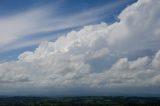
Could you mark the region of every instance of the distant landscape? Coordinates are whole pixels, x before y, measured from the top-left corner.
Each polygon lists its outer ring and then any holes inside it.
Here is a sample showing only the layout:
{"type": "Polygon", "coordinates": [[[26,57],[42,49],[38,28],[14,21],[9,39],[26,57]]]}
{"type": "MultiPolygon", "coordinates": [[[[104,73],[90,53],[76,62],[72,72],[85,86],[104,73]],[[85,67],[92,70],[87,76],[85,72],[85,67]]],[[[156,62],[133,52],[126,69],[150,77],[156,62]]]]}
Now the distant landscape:
{"type": "Polygon", "coordinates": [[[0,106],[160,106],[160,97],[122,97],[124,96],[114,97],[111,96],[107,97],[59,97],[55,98],[43,97],[24,97],[17,96],[13,97],[0,97],[0,106]]]}

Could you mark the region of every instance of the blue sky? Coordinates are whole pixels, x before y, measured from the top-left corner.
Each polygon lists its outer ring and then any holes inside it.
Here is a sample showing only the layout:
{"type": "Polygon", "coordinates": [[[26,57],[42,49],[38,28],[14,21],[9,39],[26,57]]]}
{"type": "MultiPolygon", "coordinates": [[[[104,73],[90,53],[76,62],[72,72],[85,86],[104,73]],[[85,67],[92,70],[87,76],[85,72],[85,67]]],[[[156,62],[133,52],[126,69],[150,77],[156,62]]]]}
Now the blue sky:
{"type": "Polygon", "coordinates": [[[160,1],[158,0],[60,0],[24,0],[1,0],[0,3],[0,95],[24,95],[59,96],[68,95],[81,96],[85,95],[89,96],[106,95],[115,95],[122,96],[126,95],[135,96],[160,96],[160,46],[160,1]]]}
{"type": "MultiPolygon", "coordinates": [[[[24,52],[25,51],[33,51],[38,45],[41,41],[46,38],[47,41],[53,41],[59,36],[64,35],[68,32],[72,31],[73,30],[78,30],[85,25],[101,23],[101,22],[105,22],[109,24],[111,24],[116,21],[118,21],[117,15],[126,7],[131,4],[135,2],[137,0],[75,0],[60,0],[62,1],[56,0],[35,0],[37,1],[31,0],[24,0],[26,1],[16,0],[11,1],[9,0],[1,0],[0,3],[0,19],[4,18],[8,18],[23,14],[24,13],[28,11],[32,11],[38,8],[42,10],[39,11],[44,11],[51,15],[46,17],[46,21],[48,18],[54,20],[55,17],[61,18],[61,19],[57,24],[61,24],[61,21],[64,22],[66,16],[68,17],[73,15],[77,15],[78,13],[82,13],[89,10],[92,11],[93,9],[93,13],[86,13],[86,15],[84,18],[88,19],[92,18],[92,17],[96,19],[91,21],[91,22],[87,21],[83,23],[80,25],[75,25],[62,28],[58,29],[53,28],[53,30],[51,29],[48,31],[44,31],[26,34],[26,35],[22,37],[18,37],[17,39],[7,43],[1,47],[0,56],[0,61],[4,61],[13,60],[17,59],[17,58],[19,54],[24,52]],[[99,9],[100,13],[99,15],[94,15],[94,11],[95,12],[97,8],[99,8],[103,7],[103,5],[105,10],[100,10],[99,9]],[[32,40],[33,43],[35,39],[35,43],[30,44],[22,44],[28,42],[28,40],[32,40]],[[20,47],[15,47],[18,45],[22,45],[20,44],[24,45],[20,47]],[[44,39],[40,40],[36,41],[36,40],[42,38],[44,39]],[[8,48],[7,50],[3,50],[4,48],[8,48]],[[48,9],[49,7],[49,11],[48,13],[48,9]],[[55,15],[56,15],[58,16],[54,16],[55,15]]],[[[9,27],[12,28],[7,31],[14,30],[15,27],[9,27]]],[[[37,17],[31,15],[27,17],[37,17]]],[[[16,36],[18,35],[14,34],[10,36],[16,36]]],[[[21,26],[21,23],[17,23],[17,25],[20,24],[21,26]]],[[[22,29],[16,29],[18,31],[22,29]]],[[[45,17],[45,13],[41,13],[44,14],[45,17]]],[[[84,20],[80,20],[78,21],[82,21],[84,20]]],[[[60,26],[63,27],[63,25],[60,26]]],[[[12,19],[7,19],[10,20],[12,19]]],[[[44,18],[43,21],[45,20],[44,18]]]]}

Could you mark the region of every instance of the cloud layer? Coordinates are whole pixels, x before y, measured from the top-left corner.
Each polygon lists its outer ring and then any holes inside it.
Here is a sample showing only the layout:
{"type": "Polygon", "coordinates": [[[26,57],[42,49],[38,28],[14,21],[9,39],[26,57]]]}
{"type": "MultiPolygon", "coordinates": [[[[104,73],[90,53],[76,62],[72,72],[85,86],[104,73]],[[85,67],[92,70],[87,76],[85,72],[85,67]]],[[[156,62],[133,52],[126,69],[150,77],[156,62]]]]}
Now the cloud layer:
{"type": "Polygon", "coordinates": [[[159,30],[160,26],[159,12],[160,8],[160,1],[156,0],[155,1],[149,0],[139,0],[138,2],[126,8],[119,16],[120,22],[116,22],[112,25],[108,25],[105,23],[94,25],[86,26],[82,29],[78,31],[73,31],[69,33],[65,36],[62,36],[54,42],[45,42],[41,43],[37,49],[33,52],[24,52],[19,56],[17,61],[13,61],[7,62],[0,64],[0,93],[3,94],[7,94],[7,93],[20,95],[27,94],[44,94],[48,91],[52,95],[70,94],[71,95],[83,95],[84,92],[89,94],[97,95],[104,94],[106,95],[112,92],[112,94],[116,93],[116,92],[124,94],[131,94],[133,93],[125,89],[130,88],[132,92],[137,92],[134,95],[146,94],[151,95],[160,95],[157,91],[160,86],[160,52],[159,48],[160,42],[160,34],[159,30]],[[20,94],[16,94],[22,89],[23,89],[20,94]]]}

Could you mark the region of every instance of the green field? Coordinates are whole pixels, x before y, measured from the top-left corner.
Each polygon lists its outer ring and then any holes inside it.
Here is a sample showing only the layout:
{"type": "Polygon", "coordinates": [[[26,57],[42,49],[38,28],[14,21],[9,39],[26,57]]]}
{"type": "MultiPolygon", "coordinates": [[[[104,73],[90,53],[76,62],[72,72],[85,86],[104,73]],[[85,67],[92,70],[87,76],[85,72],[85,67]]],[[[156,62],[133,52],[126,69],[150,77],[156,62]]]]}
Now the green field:
{"type": "Polygon", "coordinates": [[[160,98],[152,97],[60,97],[56,98],[42,97],[0,97],[0,106],[160,106],[160,98]]]}

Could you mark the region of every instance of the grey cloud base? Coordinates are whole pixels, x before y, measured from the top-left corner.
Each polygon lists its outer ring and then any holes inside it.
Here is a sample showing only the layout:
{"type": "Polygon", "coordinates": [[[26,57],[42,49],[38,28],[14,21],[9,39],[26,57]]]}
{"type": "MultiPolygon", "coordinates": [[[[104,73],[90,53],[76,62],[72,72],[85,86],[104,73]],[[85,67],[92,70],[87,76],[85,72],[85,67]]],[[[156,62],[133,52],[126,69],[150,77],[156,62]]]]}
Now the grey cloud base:
{"type": "Polygon", "coordinates": [[[156,0],[155,1],[149,0],[139,0],[138,2],[128,7],[119,15],[120,21],[110,25],[103,23],[96,25],[85,26],[84,28],[79,31],[73,31],[69,33],[65,36],[60,37],[54,42],[45,42],[41,43],[37,49],[33,52],[25,52],[19,56],[17,61],[13,61],[2,63],[0,65],[0,93],[6,95],[10,94],[21,95],[50,95],[54,96],[59,95],[125,95],[154,95],[159,96],[160,80],[160,52],[159,48],[160,42],[160,34],[159,30],[160,26],[159,12],[160,8],[160,1],[156,0]],[[143,51],[147,50],[151,51],[155,51],[154,55],[148,55],[141,53],[144,56],[139,56],[139,51],[143,51]],[[131,57],[127,54],[134,54],[134,60],[130,60],[131,57]]]}

